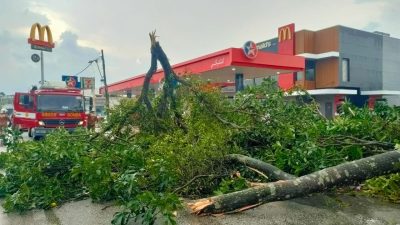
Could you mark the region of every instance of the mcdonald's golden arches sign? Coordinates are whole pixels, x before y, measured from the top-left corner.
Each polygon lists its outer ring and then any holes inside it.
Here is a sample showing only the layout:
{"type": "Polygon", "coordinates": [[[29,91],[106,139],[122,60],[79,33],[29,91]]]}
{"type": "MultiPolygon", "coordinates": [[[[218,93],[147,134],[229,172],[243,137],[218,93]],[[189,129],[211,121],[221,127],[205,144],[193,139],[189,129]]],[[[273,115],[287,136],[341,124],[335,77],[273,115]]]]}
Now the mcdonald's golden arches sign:
{"type": "Polygon", "coordinates": [[[279,54],[290,55],[294,55],[295,43],[295,24],[293,23],[278,28],[278,52],[279,54]]]}
{"type": "Polygon", "coordinates": [[[53,41],[52,33],[49,26],[45,25],[46,26],[42,26],[38,23],[36,23],[31,26],[30,35],[28,39],[28,43],[31,44],[32,48],[33,49],[49,51],[51,51],[51,49],[55,47],[55,45],[53,41]],[[38,40],[36,37],[36,31],[38,34],[38,40]]]}
{"type": "Polygon", "coordinates": [[[284,26],[286,27],[281,27],[278,32],[278,42],[287,41],[285,40],[290,40],[292,39],[292,35],[293,35],[291,30],[289,26],[284,26]]]}

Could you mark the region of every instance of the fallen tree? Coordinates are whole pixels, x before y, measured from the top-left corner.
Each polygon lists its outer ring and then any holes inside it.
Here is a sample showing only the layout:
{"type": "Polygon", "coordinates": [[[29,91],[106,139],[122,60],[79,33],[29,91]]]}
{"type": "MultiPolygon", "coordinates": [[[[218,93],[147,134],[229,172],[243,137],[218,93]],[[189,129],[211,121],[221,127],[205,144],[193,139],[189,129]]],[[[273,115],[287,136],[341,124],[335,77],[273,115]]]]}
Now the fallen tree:
{"type": "Polygon", "coordinates": [[[400,172],[400,151],[392,151],[385,153],[338,165],[334,167],[327,168],[317,172],[294,179],[274,182],[240,191],[219,196],[199,200],[189,205],[193,213],[198,215],[211,214],[229,213],[241,211],[255,207],[268,202],[290,199],[306,195],[310,193],[319,192],[335,187],[357,183],[374,177],[396,172],[400,172]]]}
{"type": "MultiPolygon", "coordinates": [[[[225,159],[241,163],[256,171],[260,171],[266,174],[270,180],[278,180],[277,182],[261,185],[241,191],[199,200],[189,205],[193,213],[200,215],[203,214],[214,214],[240,211],[254,207],[267,202],[294,198],[315,192],[320,192],[333,187],[351,184],[363,181],[370,178],[400,171],[399,167],[395,164],[400,161],[400,154],[397,150],[342,164],[296,178],[296,176],[287,173],[274,166],[256,159],[237,154],[226,155],[225,159]]],[[[149,83],[156,68],[156,60],[160,61],[164,72],[164,82],[163,91],[156,115],[162,119],[168,109],[172,111],[177,125],[186,130],[182,117],[177,110],[176,102],[176,98],[173,91],[176,87],[174,82],[179,82],[183,85],[189,86],[191,85],[178,77],[174,72],[170,64],[164,51],[156,40],[155,32],[150,34],[152,59],[150,68],[146,76],[141,95],[139,99],[138,103],[144,102],[148,110],[152,112],[153,108],[147,96],[148,95],[149,83]]],[[[351,136],[346,138],[353,140],[355,142],[343,142],[342,145],[372,145],[388,147],[393,147],[393,143],[385,143],[377,141],[368,141],[351,136]]],[[[222,123],[236,129],[241,129],[242,127],[222,117],[216,112],[211,113],[222,123]]],[[[199,90],[192,88],[190,90],[198,96],[202,103],[207,105],[207,100],[199,97],[199,90]]],[[[329,143],[332,146],[337,143],[329,143]]],[[[257,112],[255,115],[260,116],[257,112]]]]}
{"type": "MultiPolygon", "coordinates": [[[[279,181],[262,185],[245,190],[214,197],[199,200],[189,206],[194,214],[214,214],[239,211],[257,206],[264,203],[274,201],[294,198],[315,192],[320,192],[333,187],[351,184],[363,181],[378,176],[400,171],[400,169],[396,163],[400,162],[400,151],[389,152],[338,165],[333,167],[328,168],[298,178],[281,170],[276,167],[256,159],[241,155],[233,154],[226,156],[226,159],[236,161],[256,170],[264,171],[270,179],[279,181]]],[[[152,45],[151,51],[152,55],[152,61],[150,69],[146,76],[142,93],[139,99],[144,99],[148,109],[151,110],[152,108],[146,97],[151,77],[154,70],[154,58],[159,60],[164,70],[164,74],[165,82],[161,102],[158,107],[158,116],[163,117],[167,108],[168,99],[170,99],[170,109],[175,116],[176,122],[180,127],[184,127],[182,117],[176,109],[176,101],[173,91],[174,87],[173,82],[174,80],[184,85],[190,85],[181,79],[174,73],[164,52],[156,40],[155,33],[151,33],[150,37],[152,45]]],[[[389,146],[393,147],[392,143],[384,143],[376,141],[365,141],[361,139],[350,137],[359,144],[364,145],[380,145],[385,147],[389,146]]],[[[217,112],[212,114],[217,117],[220,121],[235,128],[241,127],[219,116],[217,112]]],[[[202,99],[203,104],[207,104],[206,100],[202,99]]],[[[195,88],[190,91],[199,92],[195,88]]]]}

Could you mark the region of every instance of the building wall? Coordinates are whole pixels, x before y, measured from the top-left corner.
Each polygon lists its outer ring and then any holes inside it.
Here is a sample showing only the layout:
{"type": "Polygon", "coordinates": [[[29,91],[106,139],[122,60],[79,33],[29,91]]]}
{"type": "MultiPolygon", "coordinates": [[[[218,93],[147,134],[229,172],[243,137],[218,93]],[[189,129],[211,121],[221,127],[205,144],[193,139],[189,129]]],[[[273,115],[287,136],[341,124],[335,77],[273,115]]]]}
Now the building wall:
{"type": "Polygon", "coordinates": [[[382,60],[383,36],[368,32],[340,26],[340,41],[339,45],[340,49],[339,77],[339,85],[342,87],[358,87],[362,90],[382,90],[382,60]],[[350,81],[345,83],[342,79],[342,59],[347,57],[350,61],[350,81]]]}
{"type": "Polygon", "coordinates": [[[310,53],[316,54],[334,51],[339,51],[339,26],[336,26],[328,28],[322,30],[316,31],[303,30],[296,32],[295,54],[310,53]]]}
{"type": "MultiPolygon", "coordinates": [[[[384,35],[383,40],[383,58],[382,56],[383,62],[383,90],[391,90],[400,91],[400,39],[385,37],[384,35]]],[[[400,106],[400,96],[384,96],[388,100],[388,104],[400,106]]]]}
{"type": "Polygon", "coordinates": [[[315,32],[315,44],[314,49],[316,54],[334,51],[339,51],[339,26],[336,26],[328,28],[315,32]]]}
{"type": "MultiPolygon", "coordinates": [[[[317,54],[329,52],[339,52],[339,26],[332,27],[317,31],[313,31],[303,30],[296,32],[296,49],[295,53],[298,54],[306,53],[317,54]]],[[[304,80],[302,87],[306,88],[308,87],[312,87],[312,89],[329,88],[333,88],[339,86],[338,75],[339,67],[337,58],[326,58],[322,59],[315,60],[315,81],[307,81],[310,85],[306,85],[304,80]]],[[[298,83],[299,84],[303,83],[300,80],[298,83]]]]}
{"type": "MultiPolygon", "coordinates": [[[[310,53],[316,54],[328,52],[339,52],[339,58],[328,58],[316,60],[315,77],[315,83],[306,86],[318,89],[323,88],[358,88],[362,91],[389,90],[400,91],[400,39],[388,37],[373,33],[359,30],[342,26],[336,26],[317,31],[301,30],[295,33],[296,38],[295,43],[295,54],[310,53]],[[342,80],[342,58],[348,58],[350,63],[349,70],[350,81],[347,82],[342,80]]],[[[400,105],[400,96],[384,96],[390,105],[400,105]]],[[[276,52],[276,38],[269,40],[269,47],[259,50],[276,52]]],[[[305,88],[305,80],[295,82],[305,88]]]]}
{"type": "Polygon", "coordinates": [[[319,109],[322,115],[327,116],[329,114],[333,116],[334,114],[334,95],[319,95],[317,96],[313,96],[315,100],[319,105],[319,109]],[[327,103],[332,105],[332,110],[331,112],[327,112],[326,109],[326,105],[327,103]]]}
{"type": "Polygon", "coordinates": [[[315,81],[316,85],[315,85],[317,89],[322,88],[333,88],[338,86],[339,85],[338,76],[338,71],[339,67],[337,58],[328,58],[326,59],[322,59],[317,61],[316,64],[316,72],[315,81]]]}
{"type": "Polygon", "coordinates": [[[383,98],[386,99],[388,104],[392,106],[394,105],[395,106],[400,106],[400,96],[396,95],[392,95],[388,96],[389,95],[384,95],[383,98]]]}
{"type": "Polygon", "coordinates": [[[256,44],[258,49],[261,51],[270,52],[274,52],[275,54],[278,50],[278,38],[275,38],[260,42],[256,44]]]}
{"type": "Polygon", "coordinates": [[[302,30],[295,33],[295,54],[309,53],[313,53],[315,52],[314,47],[315,32],[314,31],[302,30]]]}

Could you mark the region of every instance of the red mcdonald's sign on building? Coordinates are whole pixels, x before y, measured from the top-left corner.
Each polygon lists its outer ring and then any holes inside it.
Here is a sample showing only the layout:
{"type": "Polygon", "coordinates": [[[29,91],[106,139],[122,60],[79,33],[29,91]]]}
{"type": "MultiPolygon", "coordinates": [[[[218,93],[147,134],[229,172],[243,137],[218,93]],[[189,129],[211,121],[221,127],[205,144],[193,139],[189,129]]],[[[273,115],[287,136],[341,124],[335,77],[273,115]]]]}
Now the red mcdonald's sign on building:
{"type": "MultiPolygon", "coordinates": [[[[288,55],[294,55],[295,53],[295,25],[296,24],[292,23],[278,28],[278,52],[279,54],[288,55]]],[[[294,73],[290,73],[288,74],[280,74],[278,78],[278,82],[280,87],[285,90],[289,89],[293,87],[295,83],[295,75],[294,73]]]]}
{"type": "Polygon", "coordinates": [[[293,22],[292,24],[286,25],[278,28],[278,54],[294,55],[295,51],[295,26],[293,22]]]}

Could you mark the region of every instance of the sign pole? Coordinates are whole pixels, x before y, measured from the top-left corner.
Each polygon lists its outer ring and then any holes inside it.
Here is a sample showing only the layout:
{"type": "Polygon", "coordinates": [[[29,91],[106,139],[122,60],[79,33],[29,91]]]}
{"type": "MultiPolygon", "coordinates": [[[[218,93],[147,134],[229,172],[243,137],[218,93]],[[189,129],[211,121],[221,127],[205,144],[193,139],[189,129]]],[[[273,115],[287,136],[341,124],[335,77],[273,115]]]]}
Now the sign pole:
{"type": "Polygon", "coordinates": [[[41,85],[44,85],[44,61],[43,56],[43,52],[41,49],[41,85]]]}
{"type": "Polygon", "coordinates": [[[34,23],[31,27],[30,34],[28,39],[28,43],[31,45],[31,49],[38,50],[40,50],[40,58],[37,54],[33,54],[31,58],[33,62],[38,62],[40,59],[41,63],[41,77],[40,84],[44,86],[44,64],[43,51],[53,52],[52,51],[52,50],[55,46],[50,28],[48,25],[42,26],[38,23],[34,23]],[[36,32],[40,33],[39,34],[39,39],[36,39],[36,32]],[[45,41],[45,34],[47,34],[47,41],[45,41]]]}

